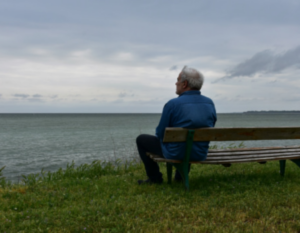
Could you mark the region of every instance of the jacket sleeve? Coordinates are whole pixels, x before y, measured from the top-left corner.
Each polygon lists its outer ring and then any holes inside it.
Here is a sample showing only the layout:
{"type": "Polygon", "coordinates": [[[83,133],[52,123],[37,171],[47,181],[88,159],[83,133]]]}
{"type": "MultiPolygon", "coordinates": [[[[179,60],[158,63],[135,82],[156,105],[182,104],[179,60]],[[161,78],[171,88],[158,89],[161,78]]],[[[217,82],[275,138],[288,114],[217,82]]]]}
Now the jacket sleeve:
{"type": "Polygon", "coordinates": [[[217,116],[215,107],[213,104],[213,108],[214,122],[214,128],[217,120],[217,116]]]}
{"type": "Polygon", "coordinates": [[[171,119],[172,115],[171,114],[172,110],[171,103],[169,102],[167,103],[166,103],[163,109],[163,110],[160,121],[156,129],[156,136],[161,140],[159,141],[163,141],[164,134],[165,130],[166,127],[170,127],[171,125],[171,119]]]}

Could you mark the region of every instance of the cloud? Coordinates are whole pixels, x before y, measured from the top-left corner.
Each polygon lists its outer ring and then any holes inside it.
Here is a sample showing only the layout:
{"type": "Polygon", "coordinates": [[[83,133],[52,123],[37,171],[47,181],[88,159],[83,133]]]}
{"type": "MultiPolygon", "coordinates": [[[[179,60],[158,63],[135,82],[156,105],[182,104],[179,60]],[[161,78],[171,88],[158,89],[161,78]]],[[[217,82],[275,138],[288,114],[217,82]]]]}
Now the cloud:
{"type": "Polygon", "coordinates": [[[31,102],[43,102],[41,99],[37,98],[28,98],[28,101],[31,102]]]}
{"type": "Polygon", "coordinates": [[[134,94],[132,93],[123,92],[119,93],[118,97],[120,98],[129,97],[134,97],[134,94]]]}
{"type": "Polygon", "coordinates": [[[119,93],[118,97],[121,98],[126,97],[128,95],[124,92],[120,92],[122,93],[119,93]]]}
{"type": "MultiPolygon", "coordinates": [[[[270,11],[270,1],[241,1],[237,0],[221,1],[202,1],[192,0],[190,5],[178,0],[171,3],[154,1],[146,4],[141,2],[120,0],[112,1],[89,1],[89,5],[82,1],[56,1],[42,2],[34,0],[30,0],[16,5],[12,0],[1,4],[0,24],[1,30],[0,47],[1,111],[20,111],[21,106],[24,111],[52,111],[56,112],[73,111],[130,112],[147,111],[161,112],[162,107],[167,100],[176,97],[174,90],[174,73],[181,70],[184,65],[200,69],[208,80],[215,80],[223,76],[237,74],[233,68],[257,52],[261,52],[258,56],[266,67],[275,55],[271,52],[274,47],[280,51],[286,51],[299,45],[300,31],[299,23],[300,17],[300,4],[294,5],[290,1],[272,0],[272,11],[270,11]],[[149,100],[154,95],[162,99],[147,106],[143,104],[128,104],[136,100],[149,100]],[[187,33],[178,33],[178,28],[194,33],[187,39],[187,33]],[[123,99],[123,104],[114,105],[109,102],[118,99],[123,99]],[[38,93],[43,93],[42,97],[34,97],[38,93]],[[232,61],[238,57],[243,59],[232,61]],[[46,104],[37,101],[44,100],[46,104]]],[[[207,82],[202,92],[209,96],[219,92],[225,97],[232,98],[237,95],[251,95],[254,89],[258,96],[274,96],[275,92],[292,96],[298,93],[299,86],[297,70],[291,69],[283,74],[283,78],[290,77],[291,82],[281,82],[278,77],[267,78],[257,87],[252,81],[260,82],[258,75],[249,81],[246,90],[240,78],[240,83],[226,82],[217,87],[207,82]],[[277,78],[278,82],[272,85],[267,82],[277,78]]],[[[221,98],[220,110],[228,111],[244,110],[248,105],[235,106],[234,102],[225,103],[221,98]]],[[[254,102],[251,107],[260,109],[263,103],[254,102]]],[[[289,52],[279,55],[286,59],[293,56],[289,52]]],[[[281,61],[275,66],[279,69],[287,64],[281,61]]],[[[241,75],[245,74],[243,67],[239,69],[241,75]]],[[[246,74],[251,77],[252,68],[246,74]]],[[[263,65],[260,70],[267,70],[263,65]]],[[[286,103],[281,108],[286,108],[286,103]]]]}
{"type": "Polygon", "coordinates": [[[177,70],[177,65],[172,66],[169,70],[171,71],[174,70],[177,70]]]}
{"type": "Polygon", "coordinates": [[[123,99],[116,99],[118,100],[111,101],[111,103],[116,104],[120,104],[124,102],[123,99]]]}
{"type": "Polygon", "coordinates": [[[300,100],[300,96],[295,96],[295,97],[283,99],[286,101],[291,102],[289,101],[294,102],[299,102],[300,100]]]}
{"type": "Polygon", "coordinates": [[[31,97],[36,98],[41,98],[42,96],[43,95],[36,94],[31,97]]]}
{"type": "Polygon", "coordinates": [[[15,94],[12,96],[17,97],[19,97],[24,99],[29,97],[31,95],[25,94],[15,94]]]}
{"type": "Polygon", "coordinates": [[[278,83],[277,82],[277,80],[273,80],[267,83],[272,84],[278,83]]]}
{"type": "Polygon", "coordinates": [[[26,99],[31,100],[29,101],[40,99],[42,96],[43,98],[43,96],[39,94],[35,94],[30,97],[32,98],[28,98],[31,96],[27,94],[13,94],[14,97],[26,99]]]}
{"type": "Polygon", "coordinates": [[[300,46],[289,50],[284,53],[277,55],[273,52],[269,50],[265,50],[256,54],[251,58],[237,65],[231,70],[227,74],[227,75],[215,81],[216,82],[223,80],[227,80],[232,78],[246,76],[250,77],[258,73],[267,73],[271,74],[280,72],[288,68],[293,67],[300,68],[300,46]]]}

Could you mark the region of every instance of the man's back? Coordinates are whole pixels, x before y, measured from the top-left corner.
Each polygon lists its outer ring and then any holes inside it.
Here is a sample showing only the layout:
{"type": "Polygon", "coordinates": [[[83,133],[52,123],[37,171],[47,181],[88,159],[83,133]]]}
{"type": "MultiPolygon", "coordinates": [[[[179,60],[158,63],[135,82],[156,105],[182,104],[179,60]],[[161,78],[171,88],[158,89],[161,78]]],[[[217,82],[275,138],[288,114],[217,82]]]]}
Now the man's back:
{"type": "MultiPolygon", "coordinates": [[[[206,97],[201,95],[200,91],[195,91],[187,91],[183,93],[177,98],[170,100],[165,106],[162,115],[161,120],[156,130],[156,136],[160,139],[163,153],[164,157],[171,159],[183,159],[185,151],[185,143],[162,143],[165,128],[168,127],[196,128],[210,127],[214,127],[217,118],[215,108],[212,100],[206,97]]],[[[191,160],[200,161],[205,160],[208,150],[209,142],[194,142],[193,145],[191,160]]]]}
{"type": "MultiPolygon", "coordinates": [[[[160,183],[163,181],[162,174],[159,170],[158,164],[148,157],[146,153],[150,153],[170,159],[177,159],[182,160],[184,156],[185,152],[186,143],[163,143],[164,132],[166,127],[200,128],[203,127],[214,127],[216,120],[216,113],[214,105],[211,99],[201,95],[200,91],[204,81],[204,77],[200,72],[195,69],[191,68],[185,66],[179,74],[176,83],[176,93],[179,97],[171,100],[165,104],[159,125],[156,129],[156,136],[144,134],[139,135],[136,140],[138,151],[141,158],[144,164],[147,175],[149,179],[145,180],[139,180],[138,184],[149,183],[160,183]]],[[[209,142],[194,142],[190,159],[196,161],[200,161],[205,160],[207,155],[209,142]]],[[[182,175],[177,169],[174,179],[178,181],[182,179],[182,175]]]]}

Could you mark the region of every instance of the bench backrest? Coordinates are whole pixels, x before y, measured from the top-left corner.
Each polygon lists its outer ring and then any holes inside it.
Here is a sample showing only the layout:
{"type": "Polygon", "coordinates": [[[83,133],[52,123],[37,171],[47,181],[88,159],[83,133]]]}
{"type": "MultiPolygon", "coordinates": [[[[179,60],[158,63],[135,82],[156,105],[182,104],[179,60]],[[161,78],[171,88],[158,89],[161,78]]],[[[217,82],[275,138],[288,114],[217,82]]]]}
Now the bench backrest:
{"type": "MultiPolygon", "coordinates": [[[[194,137],[194,141],[234,141],[257,140],[295,139],[300,139],[300,127],[265,127],[267,128],[259,127],[254,128],[203,128],[195,129],[194,137]]],[[[191,129],[179,128],[166,128],[165,131],[163,142],[185,142],[187,138],[188,132],[191,129]]]]}

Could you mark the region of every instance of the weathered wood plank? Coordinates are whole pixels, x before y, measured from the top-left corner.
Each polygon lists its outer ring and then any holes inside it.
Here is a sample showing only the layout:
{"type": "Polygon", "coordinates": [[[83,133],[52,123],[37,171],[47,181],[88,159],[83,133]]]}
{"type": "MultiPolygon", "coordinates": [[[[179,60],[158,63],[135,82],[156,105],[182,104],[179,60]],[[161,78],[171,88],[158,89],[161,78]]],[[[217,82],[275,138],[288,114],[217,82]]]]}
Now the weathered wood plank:
{"type": "MultiPolygon", "coordinates": [[[[155,158],[152,160],[158,162],[162,162],[177,163],[182,163],[182,161],[178,160],[174,160],[162,158],[155,158]]],[[[192,163],[191,161],[190,163],[192,163]]]]}
{"type": "MultiPolygon", "coordinates": [[[[257,140],[273,140],[282,139],[280,140],[289,139],[300,139],[300,127],[270,127],[266,128],[261,127],[257,128],[207,128],[195,129],[194,141],[234,141],[257,140]]],[[[187,133],[189,129],[179,128],[166,128],[163,142],[185,142],[186,140],[187,133]]]]}
{"type": "Polygon", "coordinates": [[[279,153],[267,154],[259,155],[255,154],[249,155],[231,156],[227,156],[211,157],[206,157],[208,158],[204,161],[220,161],[236,159],[235,160],[241,159],[252,158],[257,158],[266,157],[264,158],[273,157],[279,157],[283,159],[285,159],[285,157],[287,157],[291,155],[299,155],[300,158],[300,152],[296,153],[279,153]]]}
{"type": "MultiPolygon", "coordinates": [[[[254,162],[267,161],[282,160],[283,158],[276,156],[278,157],[265,157],[250,159],[241,159],[225,160],[219,161],[221,160],[215,161],[206,161],[208,160],[201,162],[191,162],[193,163],[210,164],[220,164],[233,163],[237,163],[254,162]]],[[[300,158],[300,155],[291,155],[284,157],[284,161],[285,160],[290,159],[295,159],[300,158]]]]}
{"type": "Polygon", "coordinates": [[[209,152],[210,153],[229,152],[227,151],[234,152],[252,151],[256,151],[273,150],[290,149],[300,149],[300,146],[281,146],[279,147],[264,147],[248,148],[240,148],[224,149],[210,149],[209,152]]]}
{"type": "MultiPolygon", "coordinates": [[[[300,151],[296,152],[288,152],[280,153],[262,154],[264,155],[258,154],[245,154],[247,155],[242,154],[238,154],[234,156],[207,156],[206,162],[215,161],[235,160],[250,159],[259,159],[263,157],[265,158],[280,157],[281,159],[285,159],[286,157],[295,156],[299,156],[300,158],[300,151]]],[[[148,153],[146,154],[152,159],[166,159],[160,156],[148,153]]],[[[179,160],[171,160],[174,161],[181,161],[179,160]]]]}
{"type": "Polygon", "coordinates": [[[162,157],[161,156],[149,153],[147,153],[145,154],[151,158],[151,159],[158,158],[164,158],[162,157]]]}
{"type": "Polygon", "coordinates": [[[284,154],[291,153],[300,152],[300,149],[283,149],[281,150],[271,150],[253,151],[234,151],[214,153],[208,153],[207,157],[212,157],[229,156],[234,156],[249,155],[253,155],[253,154],[257,155],[261,155],[265,154],[265,155],[277,153],[280,154],[284,154]]]}
{"type": "MultiPolygon", "coordinates": [[[[300,159],[300,152],[283,152],[285,153],[281,153],[263,154],[264,155],[258,154],[249,154],[245,155],[243,154],[232,156],[207,156],[206,160],[203,162],[217,162],[215,161],[222,163],[222,161],[232,160],[236,160],[236,161],[240,160],[247,159],[257,160],[261,158],[273,158],[278,157],[282,159],[285,159],[290,157],[291,156],[296,157],[294,156],[298,156],[300,159]]],[[[150,158],[154,160],[159,159],[156,161],[163,161],[168,160],[160,156],[148,153],[147,154],[150,158]]],[[[170,162],[178,163],[182,162],[179,160],[170,160],[170,162]]]]}
{"type": "MultiPolygon", "coordinates": [[[[256,162],[260,162],[260,161],[264,162],[269,161],[280,160],[284,159],[281,157],[260,157],[262,158],[246,159],[242,159],[226,160],[210,161],[204,160],[206,161],[192,161],[189,163],[196,164],[226,164],[237,163],[256,162]]],[[[153,160],[157,162],[163,162],[176,163],[180,163],[183,161],[177,160],[173,160],[162,158],[154,158],[153,160]]],[[[290,155],[283,158],[285,159],[299,159],[300,157],[300,155],[290,155]]]]}

